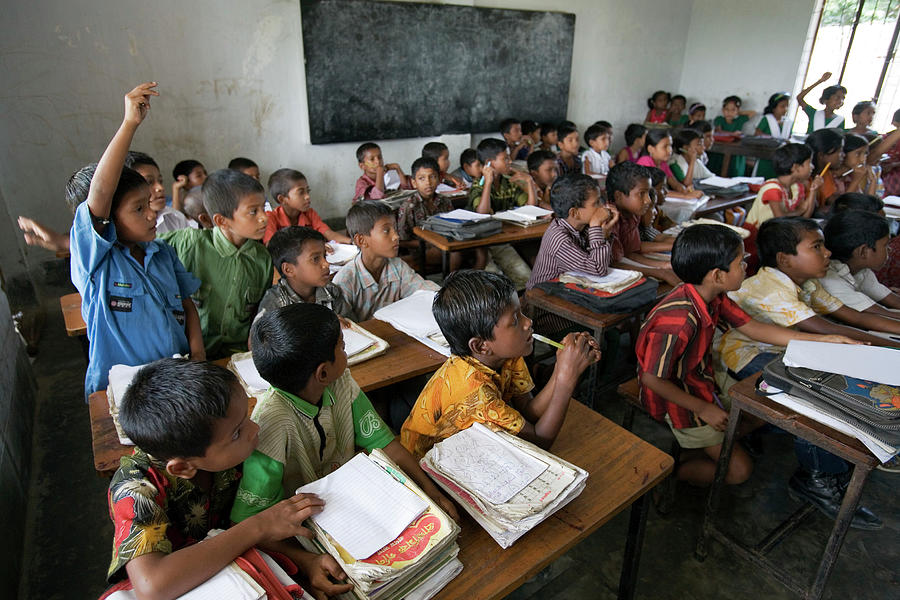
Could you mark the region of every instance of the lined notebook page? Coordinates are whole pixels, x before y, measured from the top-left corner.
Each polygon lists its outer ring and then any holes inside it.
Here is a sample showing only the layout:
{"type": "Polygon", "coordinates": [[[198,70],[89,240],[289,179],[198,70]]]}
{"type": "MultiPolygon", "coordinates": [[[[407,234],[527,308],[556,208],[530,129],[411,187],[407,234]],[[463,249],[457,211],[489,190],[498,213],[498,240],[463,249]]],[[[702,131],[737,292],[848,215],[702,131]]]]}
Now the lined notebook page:
{"type": "Polygon", "coordinates": [[[329,475],[300,488],[296,492],[316,494],[325,501],[324,510],[311,518],[323,529],[355,559],[361,560],[369,557],[398,537],[408,525],[429,507],[425,501],[397,481],[363,454],[357,454],[354,458],[329,475]]]}

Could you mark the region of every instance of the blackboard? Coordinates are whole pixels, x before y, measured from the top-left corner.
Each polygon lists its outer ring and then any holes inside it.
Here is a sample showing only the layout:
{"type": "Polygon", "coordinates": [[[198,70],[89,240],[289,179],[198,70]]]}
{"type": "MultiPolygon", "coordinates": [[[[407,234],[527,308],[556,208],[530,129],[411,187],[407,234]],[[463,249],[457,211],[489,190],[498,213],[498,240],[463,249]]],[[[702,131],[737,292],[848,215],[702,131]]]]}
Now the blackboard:
{"type": "Polygon", "coordinates": [[[574,32],[575,14],[480,8],[450,5],[349,0],[300,0],[311,140],[313,144],[433,136],[449,133],[497,132],[499,121],[508,117],[555,122],[566,118],[574,32]]]}

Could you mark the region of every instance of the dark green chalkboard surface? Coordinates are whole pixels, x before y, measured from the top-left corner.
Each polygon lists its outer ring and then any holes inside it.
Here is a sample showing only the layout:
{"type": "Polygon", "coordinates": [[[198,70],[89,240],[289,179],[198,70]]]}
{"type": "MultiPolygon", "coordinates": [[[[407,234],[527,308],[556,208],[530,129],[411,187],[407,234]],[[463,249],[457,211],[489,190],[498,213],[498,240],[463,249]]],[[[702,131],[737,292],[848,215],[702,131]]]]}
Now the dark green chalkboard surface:
{"type": "Polygon", "coordinates": [[[496,131],[500,120],[509,116],[539,121],[564,119],[567,106],[575,20],[574,14],[479,8],[450,5],[349,0],[301,0],[303,42],[312,144],[417,137],[446,134],[496,131]]]}

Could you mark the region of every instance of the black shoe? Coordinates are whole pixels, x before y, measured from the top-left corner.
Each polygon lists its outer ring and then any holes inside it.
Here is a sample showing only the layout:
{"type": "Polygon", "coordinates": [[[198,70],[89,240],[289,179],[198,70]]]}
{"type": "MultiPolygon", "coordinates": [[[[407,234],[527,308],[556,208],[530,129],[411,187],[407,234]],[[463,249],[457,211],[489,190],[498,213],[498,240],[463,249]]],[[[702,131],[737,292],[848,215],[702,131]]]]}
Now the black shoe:
{"type": "MultiPolygon", "coordinates": [[[[798,501],[802,499],[810,502],[831,519],[835,519],[840,509],[844,492],[836,476],[831,474],[799,470],[789,479],[788,490],[790,497],[798,501]]],[[[863,530],[877,530],[883,528],[883,522],[873,513],[865,507],[858,506],[851,521],[850,527],[863,530]]]]}

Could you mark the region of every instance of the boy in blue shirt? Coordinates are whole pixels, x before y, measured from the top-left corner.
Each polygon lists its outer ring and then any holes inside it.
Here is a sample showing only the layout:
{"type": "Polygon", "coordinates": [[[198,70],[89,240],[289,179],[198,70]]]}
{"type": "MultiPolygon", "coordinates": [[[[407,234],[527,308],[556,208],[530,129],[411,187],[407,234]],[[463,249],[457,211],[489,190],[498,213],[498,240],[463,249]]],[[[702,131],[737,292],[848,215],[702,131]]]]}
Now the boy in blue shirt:
{"type": "Polygon", "coordinates": [[[107,388],[109,368],[115,364],[139,365],[177,353],[190,353],[194,360],[206,360],[198,314],[189,296],[199,288],[199,281],[186,270],[170,246],[155,240],[157,214],[150,206],[150,190],[143,176],[123,166],[129,146],[137,129],[148,113],[150,96],[158,96],[154,83],[143,83],[126,95],[124,120],[97,165],[86,201],[78,206],[70,236],[72,281],[82,296],[82,312],[90,342],[89,363],[85,379],[85,395],[107,388]]]}

